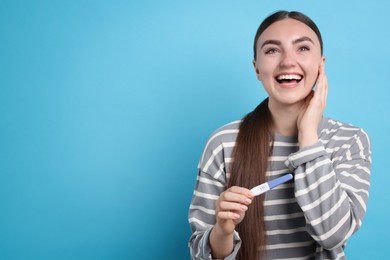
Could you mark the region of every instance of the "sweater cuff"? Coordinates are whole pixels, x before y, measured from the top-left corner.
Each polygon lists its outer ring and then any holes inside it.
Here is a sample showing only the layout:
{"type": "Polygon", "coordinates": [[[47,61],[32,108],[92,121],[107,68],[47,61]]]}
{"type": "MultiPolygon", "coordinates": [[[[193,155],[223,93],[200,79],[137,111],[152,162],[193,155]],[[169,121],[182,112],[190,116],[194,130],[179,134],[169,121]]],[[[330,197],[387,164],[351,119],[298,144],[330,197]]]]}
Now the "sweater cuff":
{"type": "Polygon", "coordinates": [[[290,154],[285,162],[285,165],[292,171],[293,171],[298,167],[301,165],[313,160],[321,156],[326,155],[326,151],[322,143],[318,142],[314,144],[306,147],[305,147],[294,153],[290,154]]]}
{"type": "Polygon", "coordinates": [[[204,253],[203,253],[205,256],[208,255],[210,260],[233,260],[235,259],[239,249],[240,249],[241,244],[241,240],[239,236],[238,232],[234,231],[233,241],[234,245],[232,253],[223,259],[220,259],[212,258],[211,252],[211,248],[209,244],[209,238],[211,231],[211,229],[209,229],[204,234],[207,238],[204,242],[208,241],[206,242],[208,243],[203,245],[204,253]]]}

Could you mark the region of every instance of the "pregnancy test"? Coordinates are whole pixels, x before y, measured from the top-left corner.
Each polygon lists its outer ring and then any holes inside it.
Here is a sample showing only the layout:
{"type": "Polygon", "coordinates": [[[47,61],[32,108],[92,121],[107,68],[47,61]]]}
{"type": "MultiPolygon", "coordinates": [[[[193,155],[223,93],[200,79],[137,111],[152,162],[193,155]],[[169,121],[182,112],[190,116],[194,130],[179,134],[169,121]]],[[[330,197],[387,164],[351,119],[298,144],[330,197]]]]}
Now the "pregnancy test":
{"type": "Polygon", "coordinates": [[[289,173],[289,174],[284,175],[275,179],[262,184],[255,187],[251,189],[251,190],[255,196],[257,196],[266,192],[273,188],[286,182],[292,179],[293,177],[293,175],[289,173]]]}

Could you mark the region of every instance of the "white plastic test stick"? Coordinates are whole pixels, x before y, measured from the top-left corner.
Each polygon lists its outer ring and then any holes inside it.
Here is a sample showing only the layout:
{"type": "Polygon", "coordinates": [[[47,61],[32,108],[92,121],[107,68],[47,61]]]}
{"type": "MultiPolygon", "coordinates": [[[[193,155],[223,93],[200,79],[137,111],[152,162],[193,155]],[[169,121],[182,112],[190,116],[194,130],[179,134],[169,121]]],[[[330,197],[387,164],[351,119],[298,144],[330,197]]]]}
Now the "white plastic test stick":
{"type": "Polygon", "coordinates": [[[290,180],[293,178],[293,175],[289,173],[289,174],[284,175],[275,179],[262,184],[255,187],[251,189],[255,196],[257,196],[266,192],[269,190],[290,180]]]}

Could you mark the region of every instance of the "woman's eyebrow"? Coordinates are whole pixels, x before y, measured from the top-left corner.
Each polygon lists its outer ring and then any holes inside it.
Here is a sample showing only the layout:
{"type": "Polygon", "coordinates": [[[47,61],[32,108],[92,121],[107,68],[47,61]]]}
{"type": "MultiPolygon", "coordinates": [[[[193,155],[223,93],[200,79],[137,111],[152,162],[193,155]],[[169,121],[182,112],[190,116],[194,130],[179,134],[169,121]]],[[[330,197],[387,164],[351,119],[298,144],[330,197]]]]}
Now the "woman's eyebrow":
{"type": "Polygon", "coordinates": [[[304,37],[301,37],[293,41],[293,44],[297,44],[305,41],[309,41],[310,42],[314,45],[314,41],[310,38],[306,36],[302,36],[304,37]]]}
{"type": "MultiPolygon", "coordinates": [[[[301,37],[297,39],[296,39],[291,43],[296,44],[306,41],[312,42],[310,43],[314,44],[314,42],[310,37],[304,36],[302,37],[301,37]]],[[[281,45],[281,41],[277,40],[269,39],[271,40],[268,40],[264,41],[264,42],[261,46],[262,49],[265,45],[271,44],[272,45],[276,45],[280,46],[281,45]]]]}
{"type": "Polygon", "coordinates": [[[266,40],[261,46],[261,50],[265,45],[270,44],[277,45],[281,45],[281,41],[277,40],[266,40]]]}

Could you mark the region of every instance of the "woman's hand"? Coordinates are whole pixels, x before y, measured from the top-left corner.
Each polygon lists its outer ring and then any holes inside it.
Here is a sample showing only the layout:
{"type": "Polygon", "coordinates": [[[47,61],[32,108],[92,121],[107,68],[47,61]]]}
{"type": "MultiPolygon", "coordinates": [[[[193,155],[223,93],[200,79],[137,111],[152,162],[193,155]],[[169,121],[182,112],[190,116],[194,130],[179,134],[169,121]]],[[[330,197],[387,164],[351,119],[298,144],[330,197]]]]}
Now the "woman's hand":
{"type": "Polygon", "coordinates": [[[221,194],[219,198],[216,203],[216,217],[217,225],[222,234],[228,235],[233,233],[236,225],[240,223],[244,217],[245,213],[252,201],[254,197],[253,193],[249,190],[245,188],[234,186],[232,186],[221,194]]]}
{"type": "Polygon", "coordinates": [[[326,76],[323,62],[319,69],[319,75],[317,81],[317,86],[315,92],[314,90],[307,96],[304,104],[298,117],[297,125],[298,131],[299,144],[301,148],[307,146],[314,144],[318,141],[318,127],[323,115],[324,110],[325,110],[328,92],[328,84],[326,76]]]}
{"type": "Polygon", "coordinates": [[[253,193],[249,190],[245,188],[234,186],[232,186],[221,194],[216,203],[216,222],[210,235],[210,242],[213,258],[224,258],[232,252],[233,248],[233,236],[236,225],[242,221],[249,206],[251,204],[254,197],[253,193]]]}

